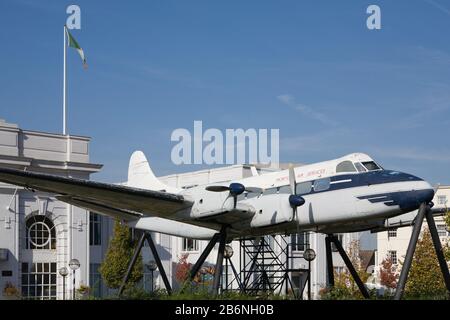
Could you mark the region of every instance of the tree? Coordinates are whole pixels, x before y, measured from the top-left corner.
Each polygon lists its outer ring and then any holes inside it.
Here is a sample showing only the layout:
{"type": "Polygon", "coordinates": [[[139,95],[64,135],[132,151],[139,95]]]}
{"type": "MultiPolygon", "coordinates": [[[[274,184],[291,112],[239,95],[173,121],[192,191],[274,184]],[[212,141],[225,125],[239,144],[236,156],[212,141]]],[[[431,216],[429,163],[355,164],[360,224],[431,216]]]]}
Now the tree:
{"type": "MultiPolygon", "coordinates": [[[[133,254],[136,242],[132,237],[130,228],[122,224],[118,221],[115,221],[113,238],[110,242],[105,258],[99,269],[101,275],[108,287],[113,288],[119,288],[133,254]]],[[[139,282],[143,275],[142,255],[139,255],[127,283],[127,288],[139,282]]]]}
{"type": "MultiPolygon", "coordinates": [[[[445,243],[443,248],[445,257],[447,261],[450,261],[450,241],[446,240],[448,241],[445,243]]],[[[447,209],[447,211],[444,219],[446,224],[447,230],[450,231],[450,210],[447,209]]]]}
{"type": "Polygon", "coordinates": [[[175,277],[180,284],[184,283],[188,278],[190,273],[190,271],[192,264],[188,262],[187,261],[188,255],[190,254],[184,253],[186,254],[182,254],[178,261],[176,265],[175,277]]]}
{"type": "Polygon", "coordinates": [[[432,241],[430,232],[428,228],[423,231],[422,235],[417,244],[405,290],[406,295],[414,298],[438,296],[446,293],[446,289],[443,277],[440,269],[432,241]]]}
{"type": "Polygon", "coordinates": [[[391,289],[395,289],[397,287],[398,273],[397,274],[395,265],[393,265],[391,257],[387,257],[382,261],[380,271],[379,270],[380,275],[380,284],[385,286],[386,287],[391,289]]]}

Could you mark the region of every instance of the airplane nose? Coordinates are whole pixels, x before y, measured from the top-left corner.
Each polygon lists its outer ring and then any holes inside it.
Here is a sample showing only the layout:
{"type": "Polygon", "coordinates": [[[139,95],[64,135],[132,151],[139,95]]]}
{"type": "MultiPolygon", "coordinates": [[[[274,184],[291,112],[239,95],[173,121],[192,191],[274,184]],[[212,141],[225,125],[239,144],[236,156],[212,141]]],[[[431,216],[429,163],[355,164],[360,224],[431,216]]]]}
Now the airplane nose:
{"type": "Polygon", "coordinates": [[[402,199],[398,199],[398,203],[403,211],[406,212],[412,211],[418,209],[422,203],[430,203],[434,196],[434,189],[430,187],[431,188],[425,188],[407,191],[400,198],[402,199]]]}
{"type": "Polygon", "coordinates": [[[429,185],[429,187],[428,189],[420,190],[420,191],[417,195],[418,201],[421,203],[426,202],[424,203],[428,203],[431,202],[434,196],[435,192],[431,185],[427,184],[429,185]]]}
{"type": "Polygon", "coordinates": [[[409,182],[408,190],[398,200],[401,209],[405,212],[413,211],[419,208],[420,204],[425,203],[430,203],[434,197],[435,191],[431,184],[424,180],[416,176],[405,173],[399,173],[392,176],[396,177],[398,180],[407,181],[409,182]]]}

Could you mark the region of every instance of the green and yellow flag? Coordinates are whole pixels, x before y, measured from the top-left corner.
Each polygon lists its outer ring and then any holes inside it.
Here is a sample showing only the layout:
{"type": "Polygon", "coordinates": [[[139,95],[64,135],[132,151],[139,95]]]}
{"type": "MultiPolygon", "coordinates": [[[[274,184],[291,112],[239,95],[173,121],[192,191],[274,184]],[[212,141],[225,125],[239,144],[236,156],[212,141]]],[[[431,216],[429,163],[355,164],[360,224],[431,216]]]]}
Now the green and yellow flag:
{"type": "Polygon", "coordinates": [[[76,49],[80,56],[82,60],[83,66],[85,68],[87,68],[87,64],[83,49],[82,49],[74,38],[70,33],[66,26],[66,30],[68,38],[68,46],[76,49]]]}

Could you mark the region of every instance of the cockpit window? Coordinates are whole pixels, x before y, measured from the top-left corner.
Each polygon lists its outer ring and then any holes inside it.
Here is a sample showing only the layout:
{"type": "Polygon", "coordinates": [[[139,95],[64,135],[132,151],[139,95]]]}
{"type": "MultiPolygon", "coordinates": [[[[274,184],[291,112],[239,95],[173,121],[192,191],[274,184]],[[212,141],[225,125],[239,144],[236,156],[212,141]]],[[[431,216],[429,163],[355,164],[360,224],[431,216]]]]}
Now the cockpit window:
{"type": "Polygon", "coordinates": [[[355,172],[357,171],[354,166],[352,162],[347,160],[342,162],[337,165],[336,170],[337,173],[342,172],[355,172]]]}
{"type": "Polygon", "coordinates": [[[361,163],[357,162],[354,163],[359,173],[360,172],[366,172],[367,170],[361,163]]]}
{"type": "Polygon", "coordinates": [[[382,170],[376,163],[372,161],[367,161],[369,162],[362,162],[362,163],[369,171],[382,170]]]}

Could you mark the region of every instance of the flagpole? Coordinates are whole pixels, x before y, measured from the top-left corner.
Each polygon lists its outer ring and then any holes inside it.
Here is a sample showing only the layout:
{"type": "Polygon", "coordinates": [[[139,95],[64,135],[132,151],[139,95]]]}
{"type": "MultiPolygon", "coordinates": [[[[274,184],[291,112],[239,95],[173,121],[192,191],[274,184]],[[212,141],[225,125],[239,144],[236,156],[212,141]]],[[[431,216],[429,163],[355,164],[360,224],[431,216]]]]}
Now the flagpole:
{"type": "Polygon", "coordinates": [[[67,45],[66,41],[67,41],[66,27],[64,24],[64,44],[63,73],[63,135],[67,135],[67,125],[66,121],[67,111],[67,95],[66,97],[67,91],[67,80],[66,67],[67,49],[67,45]]]}

